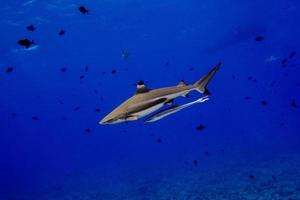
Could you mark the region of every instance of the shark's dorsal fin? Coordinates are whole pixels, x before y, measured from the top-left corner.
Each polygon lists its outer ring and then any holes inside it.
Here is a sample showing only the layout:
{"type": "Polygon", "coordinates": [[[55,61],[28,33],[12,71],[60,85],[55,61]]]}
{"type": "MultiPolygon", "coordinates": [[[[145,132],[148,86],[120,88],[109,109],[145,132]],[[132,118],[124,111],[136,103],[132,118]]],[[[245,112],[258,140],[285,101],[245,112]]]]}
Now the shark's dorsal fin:
{"type": "Polygon", "coordinates": [[[183,81],[185,80],[182,80],[178,83],[177,87],[180,87],[188,85],[183,81]]]}
{"type": "Polygon", "coordinates": [[[143,81],[141,80],[140,80],[137,85],[136,91],[135,94],[145,93],[146,92],[150,91],[148,88],[147,89],[143,81]]]}

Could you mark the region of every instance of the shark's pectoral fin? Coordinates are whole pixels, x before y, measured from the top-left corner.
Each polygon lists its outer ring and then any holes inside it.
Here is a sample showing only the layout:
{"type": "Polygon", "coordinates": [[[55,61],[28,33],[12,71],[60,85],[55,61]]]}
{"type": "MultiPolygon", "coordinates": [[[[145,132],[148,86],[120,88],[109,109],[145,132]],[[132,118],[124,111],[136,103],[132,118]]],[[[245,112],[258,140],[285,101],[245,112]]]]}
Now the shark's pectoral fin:
{"type": "Polygon", "coordinates": [[[138,116],[134,115],[130,116],[128,116],[126,117],[126,121],[133,121],[138,120],[138,116]]]}

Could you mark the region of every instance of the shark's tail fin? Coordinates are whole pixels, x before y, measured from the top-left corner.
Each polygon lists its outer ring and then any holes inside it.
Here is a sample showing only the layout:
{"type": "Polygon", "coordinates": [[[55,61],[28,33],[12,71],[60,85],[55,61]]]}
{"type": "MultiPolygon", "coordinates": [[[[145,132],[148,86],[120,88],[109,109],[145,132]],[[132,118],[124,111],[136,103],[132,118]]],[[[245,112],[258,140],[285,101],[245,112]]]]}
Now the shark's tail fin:
{"type": "Polygon", "coordinates": [[[209,95],[210,93],[207,89],[206,87],[208,83],[215,74],[218,69],[220,68],[221,64],[222,63],[218,63],[218,64],[214,66],[214,67],[209,73],[205,75],[199,80],[195,83],[194,84],[194,85],[199,92],[204,94],[209,95]]]}

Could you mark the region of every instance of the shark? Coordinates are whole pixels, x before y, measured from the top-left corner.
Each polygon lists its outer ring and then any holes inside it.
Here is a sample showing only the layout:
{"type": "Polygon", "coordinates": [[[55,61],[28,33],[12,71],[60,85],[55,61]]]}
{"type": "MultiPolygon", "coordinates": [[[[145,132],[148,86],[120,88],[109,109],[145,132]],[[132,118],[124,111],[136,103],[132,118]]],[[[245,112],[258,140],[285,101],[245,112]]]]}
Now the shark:
{"type": "Polygon", "coordinates": [[[202,94],[208,95],[210,93],[207,88],[209,82],[219,69],[222,63],[218,63],[205,75],[193,84],[187,84],[181,80],[178,85],[169,87],[165,87],[151,90],[146,87],[143,81],[138,82],[135,94],[126,100],[114,109],[101,120],[100,119],[99,124],[103,125],[108,124],[117,124],[122,122],[135,121],[158,110],[165,105],[171,105],[174,99],[181,96],[186,97],[190,91],[197,91],[202,94]]]}
{"type": "Polygon", "coordinates": [[[191,106],[198,103],[202,103],[210,99],[209,98],[207,95],[196,100],[182,105],[172,106],[161,111],[146,119],[145,122],[154,122],[159,120],[167,116],[175,113],[183,109],[191,106]]]}

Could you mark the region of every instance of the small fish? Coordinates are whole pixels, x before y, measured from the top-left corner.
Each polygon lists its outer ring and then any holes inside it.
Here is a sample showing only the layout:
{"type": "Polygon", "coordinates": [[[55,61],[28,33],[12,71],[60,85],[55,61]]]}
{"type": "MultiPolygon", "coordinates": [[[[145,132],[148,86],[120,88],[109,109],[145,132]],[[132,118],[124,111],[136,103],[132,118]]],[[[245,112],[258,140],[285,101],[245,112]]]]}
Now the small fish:
{"type": "Polygon", "coordinates": [[[78,106],[77,106],[73,109],[76,111],[77,111],[81,108],[78,106]]]}
{"type": "Polygon", "coordinates": [[[14,69],[14,67],[10,66],[6,68],[5,72],[8,73],[12,72],[14,69]]]}
{"type": "Polygon", "coordinates": [[[86,76],[82,75],[79,77],[81,80],[85,78],[85,77],[86,76]]]}
{"type": "Polygon", "coordinates": [[[282,58],[281,64],[286,64],[288,60],[288,58],[284,58],[283,60],[282,58]]]}
{"type": "Polygon", "coordinates": [[[66,72],[67,70],[67,68],[61,68],[60,71],[62,72],[66,72]]]}
{"type": "Polygon", "coordinates": [[[66,31],[62,29],[62,30],[59,31],[58,34],[60,36],[66,35],[65,34],[66,31]]]}
{"type": "Polygon", "coordinates": [[[96,108],[95,110],[96,112],[100,112],[102,110],[100,108],[96,108]]]}
{"type": "Polygon", "coordinates": [[[88,14],[89,11],[83,6],[81,6],[78,8],[79,12],[81,12],[83,14],[88,14]]]}
{"type": "Polygon", "coordinates": [[[89,68],[87,65],[85,68],[85,72],[88,72],[89,68]]]}
{"type": "Polygon", "coordinates": [[[264,40],[264,37],[262,36],[256,36],[255,39],[257,42],[260,42],[264,40]]]}
{"type": "Polygon", "coordinates": [[[265,106],[268,104],[266,100],[262,100],[261,103],[264,107],[265,106]]]}
{"type": "Polygon", "coordinates": [[[160,138],[159,137],[156,141],[159,143],[162,143],[162,139],[160,138]]]}
{"type": "Polygon", "coordinates": [[[198,164],[198,160],[194,160],[193,162],[196,167],[198,164]]]}
{"type": "Polygon", "coordinates": [[[270,56],[264,60],[266,61],[264,62],[274,62],[278,60],[279,58],[280,60],[280,57],[276,57],[271,55],[272,56],[270,56]]]}
{"type": "Polygon", "coordinates": [[[35,44],[34,41],[30,41],[29,39],[22,39],[17,42],[17,43],[22,46],[26,48],[28,48],[32,45],[35,44]]]}
{"type": "Polygon", "coordinates": [[[117,71],[116,70],[112,70],[111,72],[112,74],[116,74],[117,71]]]}
{"type": "Polygon", "coordinates": [[[87,133],[91,133],[92,130],[90,128],[86,128],[85,131],[87,133]]]}
{"type": "Polygon", "coordinates": [[[129,52],[128,51],[123,49],[122,51],[122,55],[123,59],[127,59],[129,56],[129,52]]]}
{"type": "Polygon", "coordinates": [[[154,122],[159,120],[167,116],[177,112],[194,104],[198,103],[202,103],[210,99],[206,96],[201,98],[200,98],[194,101],[181,105],[177,106],[173,106],[159,112],[149,118],[146,119],[145,122],[154,122]]]}
{"type": "Polygon", "coordinates": [[[32,25],[29,25],[25,28],[28,30],[33,32],[34,30],[35,32],[35,26],[31,24],[32,25]]]}
{"type": "Polygon", "coordinates": [[[196,129],[197,131],[201,131],[205,129],[207,127],[201,124],[197,126],[196,129]]]}
{"type": "Polygon", "coordinates": [[[23,6],[26,6],[31,4],[35,2],[35,0],[31,0],[29,1],[28,1],[24,3],[23,2],[23,6]]]}
{"type": "Polygon", "coordinates": [[[294,51],[289,54],[289,59],[295,58],[293,57],[296,55],[296,51],[294,51]]]}
{"type": "Polygon", "coordinates": [[[294,108],[298,108],[298,104],[297,104],[295,99],[293,99],[291,103],[291,106],[294,108]]]}
{"type": "Polygon", "coordinates": [[[35,116],[32,116],[32,120],[36,121],[39,120],[39,117],[35,116]]]}

